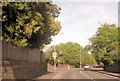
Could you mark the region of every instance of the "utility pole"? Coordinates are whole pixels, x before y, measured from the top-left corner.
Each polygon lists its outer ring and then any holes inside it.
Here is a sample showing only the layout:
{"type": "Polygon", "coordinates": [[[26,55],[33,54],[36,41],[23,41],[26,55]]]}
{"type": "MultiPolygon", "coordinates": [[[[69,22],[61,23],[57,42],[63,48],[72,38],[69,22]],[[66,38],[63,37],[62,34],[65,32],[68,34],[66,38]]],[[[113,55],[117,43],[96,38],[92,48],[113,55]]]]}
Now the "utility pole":
{"type": "MultiPolygon", "coordinates": [[[[54,38],[54,50],[53,54],[54,62],[54,70],[56,70],[56,60],[57,54],[56,50],[56,46],[55,42],[56,44],[55,35],[54,38]]],[[[61,34],[65,34],[63,33],[58,33],[61,34]]]]}
{"type": "Polygon", "coordinates": [[[82,61],[81,63],[81,57],[82,51],[80,51],[80,67],[81,69],[81,65],[82,61]]]}
{"type": "Polygon", "coordinates": [[[54,64],[54,70],[56,70],[56,61],[57,53],[55,52],[53,52],[54,64]]]}
{"type": "Polygon", "coordinates": [[[55,36],[54,38],[54,50],[53,54],[54,62],[54,70],[56,70],[56,58],[57,56],[55,44],[55,36]]]}

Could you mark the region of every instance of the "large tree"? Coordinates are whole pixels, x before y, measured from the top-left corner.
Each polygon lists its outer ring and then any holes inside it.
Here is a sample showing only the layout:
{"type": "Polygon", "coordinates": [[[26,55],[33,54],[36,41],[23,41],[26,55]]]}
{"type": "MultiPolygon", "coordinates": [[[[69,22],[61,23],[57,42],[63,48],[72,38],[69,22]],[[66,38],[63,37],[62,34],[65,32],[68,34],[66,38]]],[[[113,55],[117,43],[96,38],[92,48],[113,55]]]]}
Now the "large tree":
{"type": "Polygon", "coordinates": [[[118,38],[118,27],[116,25],[112,24],[108,24],[104,23],[106,24],[101,25],[100,29],[99,27],[95,35],[91,38],[90,37],[90,41],[92,45],[91,44],[92,49],[91,49],[94,55],[94,56],[98,63],[102,62],[103,63],[105,64],[103,65],[110,65],[117,64],[118,62],[118,56],[119,58],[118,53],[119,44],[120,40],[118,38]]]}
{"type": "Polygon", "coordinates": [[[2,5],[2,32],[3,40],[7,42],[11,43],[15,46],[24,46],[32,48],[41,48],[42,46],[50,43],[52,39],[51,40],[51,36],[57,35],[59,32],[61,28],[60,22],[55,19],[55,18],[59,16],[60,12],[60,7],[59,7],[51,2],[3,2],[2,5]]]}

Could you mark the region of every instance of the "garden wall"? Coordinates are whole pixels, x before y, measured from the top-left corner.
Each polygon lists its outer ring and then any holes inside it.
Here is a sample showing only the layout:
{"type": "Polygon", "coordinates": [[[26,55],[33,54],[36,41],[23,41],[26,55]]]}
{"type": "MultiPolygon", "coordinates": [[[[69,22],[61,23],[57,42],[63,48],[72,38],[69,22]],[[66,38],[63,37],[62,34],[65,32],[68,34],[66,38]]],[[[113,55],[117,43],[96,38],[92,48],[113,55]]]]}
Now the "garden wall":
{"type": "Polygon", "coordinates": [[[36,77],[41,75],[47,72],[47,65],[45,61],[45,54],[43,52],[38,49],[33,49],[22,47],[15,47],[12,45],[5,42],[2,42],[2,78],[5,79],[28,79],[36,77]]]}

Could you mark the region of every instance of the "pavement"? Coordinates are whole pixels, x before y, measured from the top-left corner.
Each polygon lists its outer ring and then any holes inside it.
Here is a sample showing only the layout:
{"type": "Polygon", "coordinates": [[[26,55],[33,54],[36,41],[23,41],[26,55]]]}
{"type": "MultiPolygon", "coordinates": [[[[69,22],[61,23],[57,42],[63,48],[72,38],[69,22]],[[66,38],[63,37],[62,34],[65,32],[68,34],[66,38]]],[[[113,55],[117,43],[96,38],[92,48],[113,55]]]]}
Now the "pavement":
{"type": "Polygon", "coordinates": [[[92,70],[96,71],[100,73],[109,75],[114,76],[120,78],[120,73],[116,73],[105,71],[103,71],[103,68],[93,68],[92,70]]]}
{"type": "Polygon", "coordinates": [[[120,78],[120,73],[115,73],[104,71],[99,71],[99,73],[101,73],[113,76],[120,78]]]}

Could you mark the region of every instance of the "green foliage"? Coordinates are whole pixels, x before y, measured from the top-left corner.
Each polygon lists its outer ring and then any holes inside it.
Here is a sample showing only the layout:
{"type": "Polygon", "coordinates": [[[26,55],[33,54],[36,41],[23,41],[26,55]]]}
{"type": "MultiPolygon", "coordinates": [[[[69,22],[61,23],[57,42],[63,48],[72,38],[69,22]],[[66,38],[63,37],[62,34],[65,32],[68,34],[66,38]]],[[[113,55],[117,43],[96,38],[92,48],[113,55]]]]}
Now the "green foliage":
{"type": "Polygon", "coordinates": [[[84,50],[82,50],[81,55],[81,61],[82,65],[85,65],[90,64],[88,65],[96,64],[96,62],[92,54],[88,54],[88,52],[87,48],[84,48],[84,50]]]}
{"type": "Polygon", "coordinates": [[[52,4],[52,2],[3,2],[2,7],[2,32],[3,40],[13,44],[15,46],[24,46],[32,48],[39,48],[44,45],[50,43],[52,39],[51,40],[51,36],[57,35],[59,32],[61,28],[60,22],[55,20],[55,18],[59,16],[60,12],[60,8],[55,4],[52,4]]]}
{"type": "Polygon", "coordinates": [[[112,65],[118,63],[118,49],[119,45],[118,45],[120,40],[118,38],[118,27],[116,25],[112,24],[108,24],[104,23],[106,24],[101,25],[100,29],[99,27],[95,35],[91,38],[90,39],[91,44],[92,42],[91,48],[92,46],[92,51],[96,60],[98,63],[103,62],[105,66],[106,65],[112,65]]]}
{"type": "MultiPolygon", "coordinates": [[[[87,53],[84,49],[83,51],[83,46],[82,48],[79,44],[75,43],[69,42],[68,43],[62,44],[62,43],[56,46],[55,46],[57,54],[57,60],[61,60],[60,61],[59,63],[64,64],[68,64],[73,65],[77,67],[79,67],[80,63],[80,59],[81,59],[83,65],[84,62],[84,66],[86,64],[94,64],[95,62],[94,58],[90,55],[88,54],[87,53]],[[80,51],[82,51],[81,57],[83,58],[80,58],[80,52],[80,51]]],[[[49,63],[53,63],[53,59],[52,55],[54,51],[54,46],[51,46],[46,52],[46,59],[49,63]]]]}

